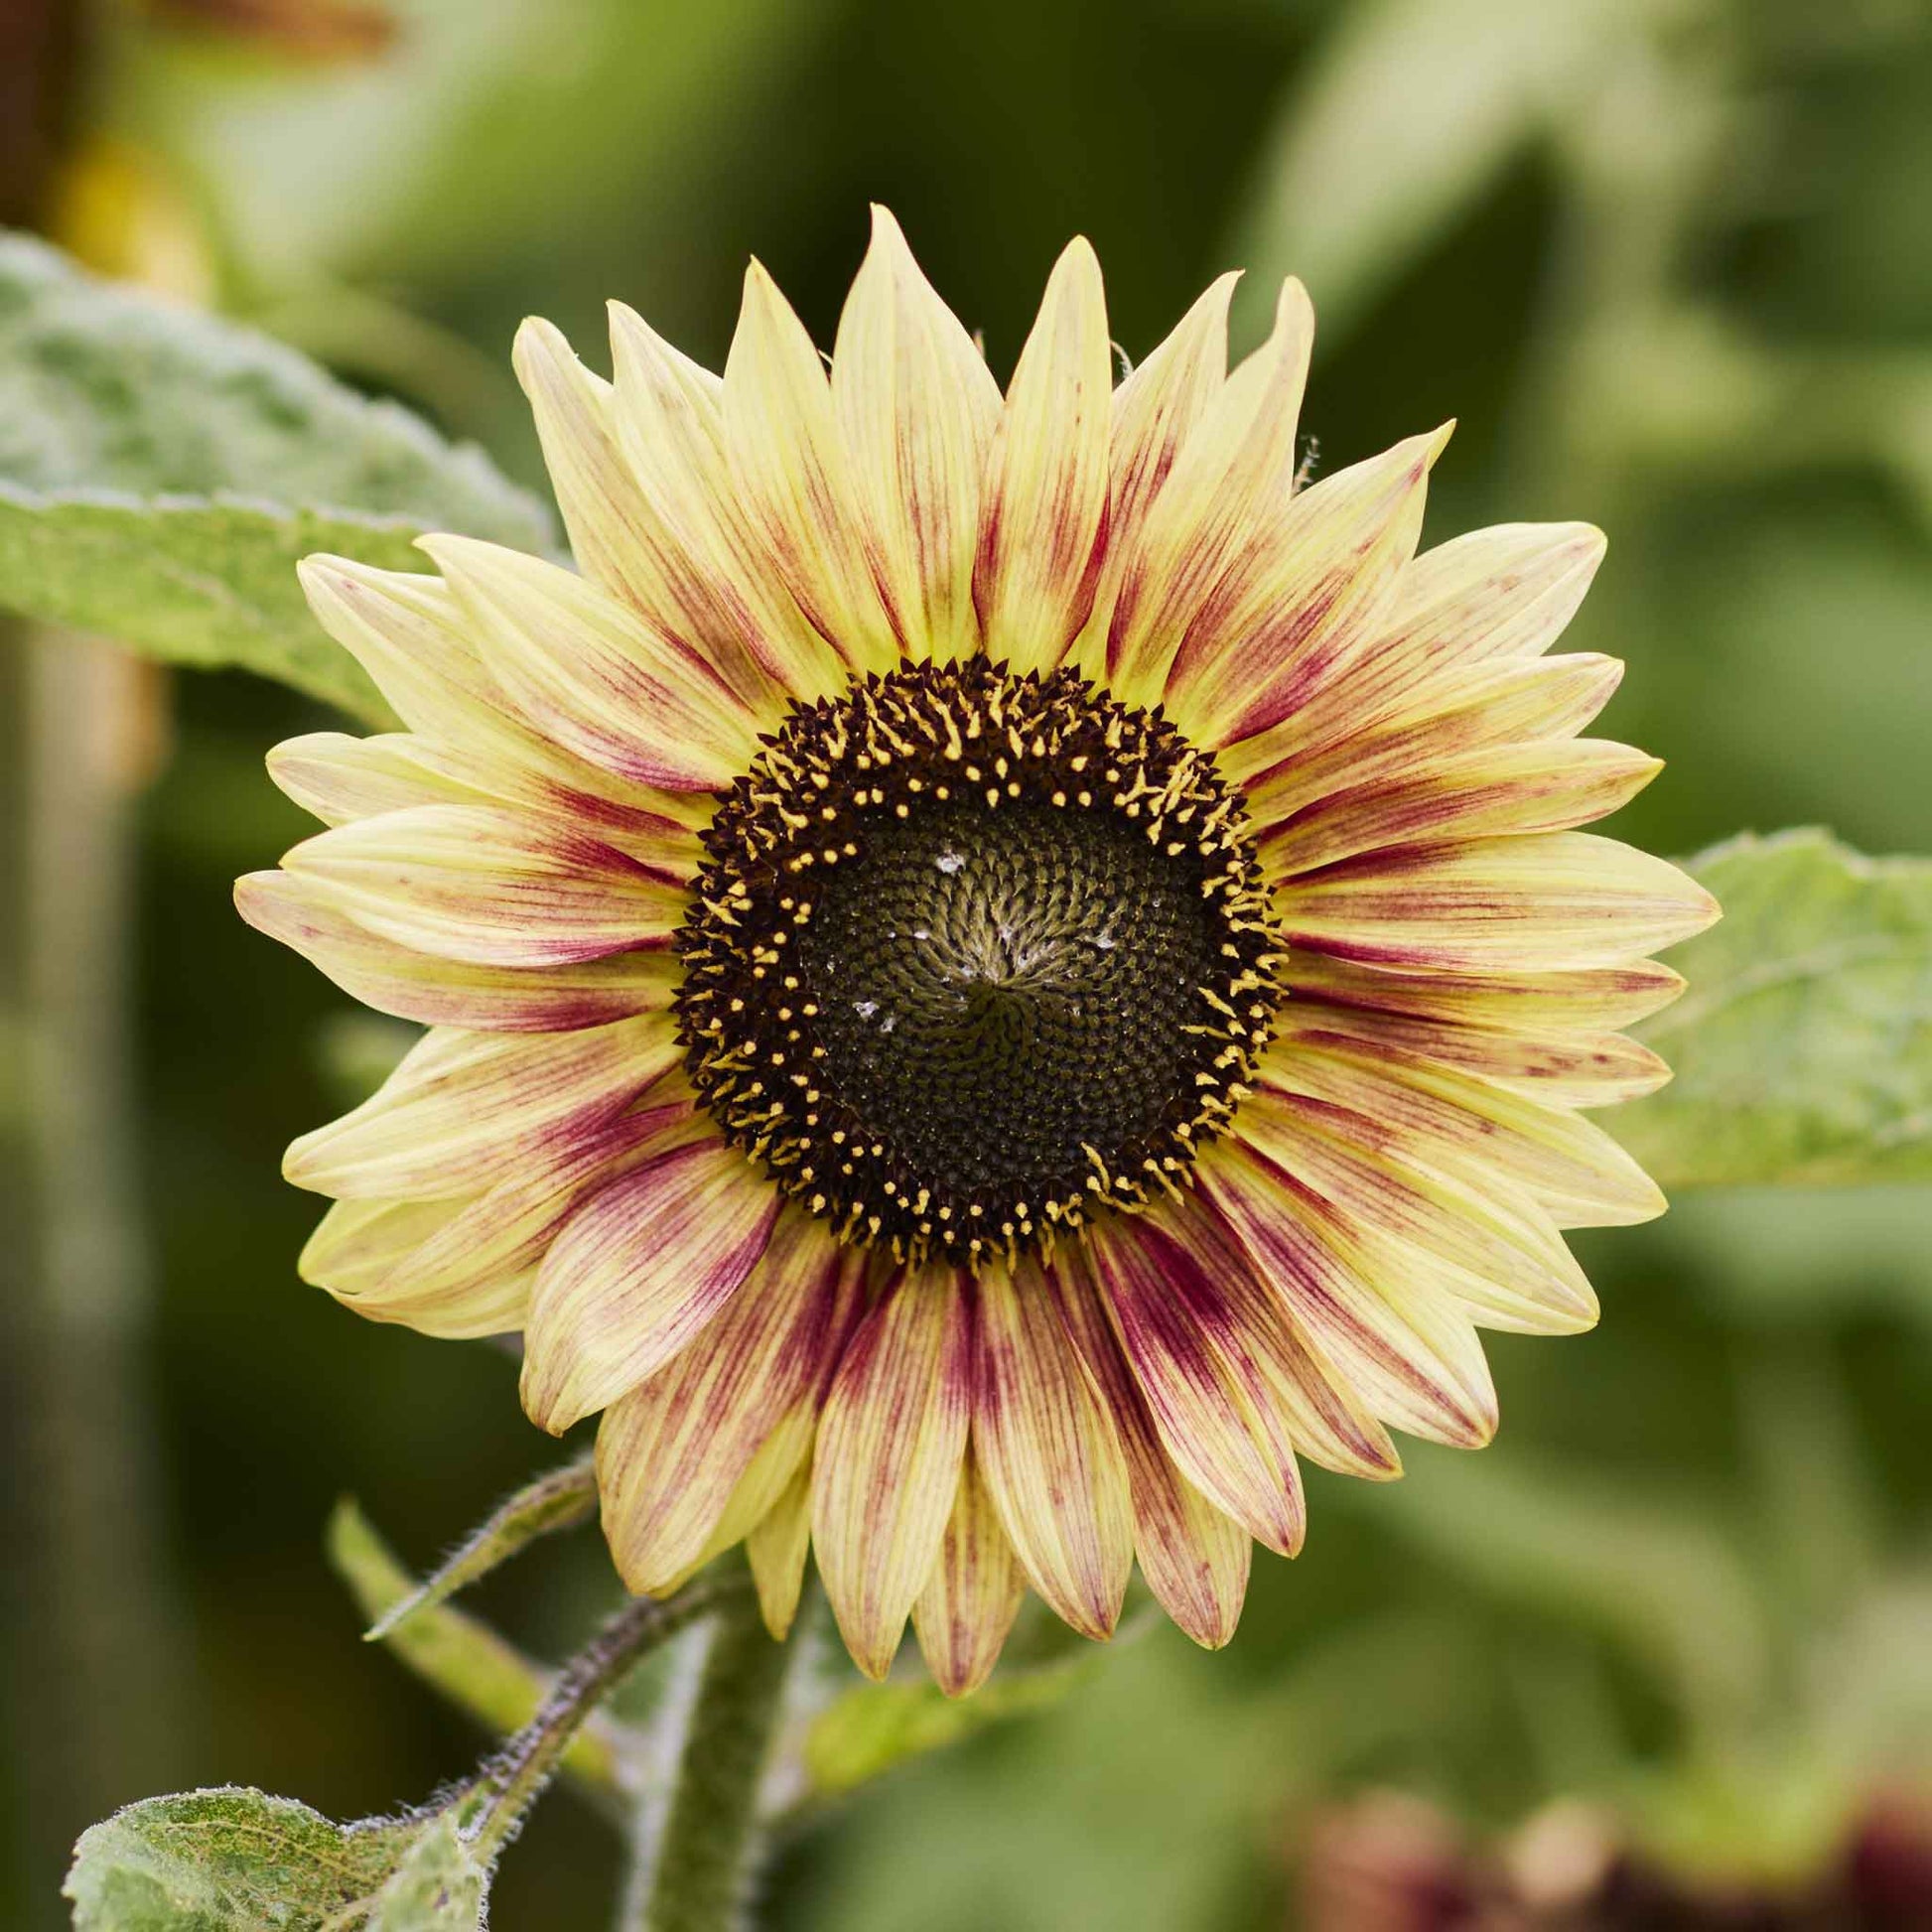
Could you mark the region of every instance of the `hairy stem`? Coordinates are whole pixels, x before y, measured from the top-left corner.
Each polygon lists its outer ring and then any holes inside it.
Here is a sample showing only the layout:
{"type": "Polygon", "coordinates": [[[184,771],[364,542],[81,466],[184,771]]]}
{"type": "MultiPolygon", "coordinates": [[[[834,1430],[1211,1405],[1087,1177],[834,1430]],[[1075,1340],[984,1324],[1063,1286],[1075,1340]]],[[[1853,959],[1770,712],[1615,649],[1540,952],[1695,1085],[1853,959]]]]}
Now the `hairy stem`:
{"type": "Polygon", "coordinates": [[[759,1796],[781,1703],[789,1650],[765,1633],[755,1599],[745,1594],[723,1610],[714,1629],[684,1740],[670,1803],[655,1841],[649,1876],[641,1888],[644,1903],[639,1932],[728,1932],[740,1924],[759,1849],[759,1796]]]}
{"type": "Polygon", "coordinates": [[[489,1794],[473,1836],[473,1854],[485,1863],[514,1833],[529,1808],[554,1773],[583,1724],[642,1657],[700,1618],[737,1605],[748,1593],[746,1579],[704,1579],[665,1600],[635,1599],[610,1620],[596,1638],[562,1670],[543,1706],[485,1769],[483,1786],[489,1794]]]}

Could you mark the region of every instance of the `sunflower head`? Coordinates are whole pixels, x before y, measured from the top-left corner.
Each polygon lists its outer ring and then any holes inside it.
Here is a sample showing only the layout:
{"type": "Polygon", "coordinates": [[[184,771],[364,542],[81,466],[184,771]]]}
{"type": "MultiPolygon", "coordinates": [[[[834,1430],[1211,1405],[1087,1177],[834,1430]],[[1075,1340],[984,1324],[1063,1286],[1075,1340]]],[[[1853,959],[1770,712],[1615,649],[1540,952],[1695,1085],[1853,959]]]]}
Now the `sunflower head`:
{"type": "Polygon", "coordinates": [[[606,1536],[630,1587],[656,1594],[742,1539],[774,1632],[790,1623],[809,1550],[860,1666],[883,1674],[909,1614],[937,1680],[955,1694],[984,1680],[1027,1587],[1089,1636],[1112,1630],[1131,1568],[1197,1641],[1224,1643],[1238,1616],[1252,1538],[1292,1555],[1304,1534],[1300,1459],[1378,1478],[1399,1472],[1389,1429],[1473,1446],[1495,1426],[1477,1326],[1567,1332],[1595,1316],[1561,1230],[1659,1212],[1656,1189],[1582,1110],[1656,1086],[1666,1069],[1617,1031],[1680,990],[1646,954],[1708,924],[1716,907],[1672,867],[1579,830],[1642,786],[1656,761],[1581,733],[1616,686],[1613,660],[1550,653],[1602,553],[1586,525],[1505,525],[1415,552],[1437,431],[1305,487],[1296,435],[1312,322],[1291,281],[1263,348],[1227,369],[1225,278],[1116,386],[1097,262],[1070,245],[1004,392],[882,211],[827,365],[757,266],[722,379],[615,309],[612,381],[588,372],[547,325],[527,324],[516,348],[579,568],[453,537],[424,539],[435,575],[396,575],[326,557],[303,566],[317,616],[375,677],[404,729],[365,740],[319,733],[276,750],[275,779],[330,827],[237,889],[242,911],[366,1002],[428,1029],[376,1097],[289,1150],[289,1177],[336,1198],[302,1259],[306,1276],[365,1314],[450,1336],[521,1331],[525,1408],[555,1432],[595,1413],[606,1536]]]}

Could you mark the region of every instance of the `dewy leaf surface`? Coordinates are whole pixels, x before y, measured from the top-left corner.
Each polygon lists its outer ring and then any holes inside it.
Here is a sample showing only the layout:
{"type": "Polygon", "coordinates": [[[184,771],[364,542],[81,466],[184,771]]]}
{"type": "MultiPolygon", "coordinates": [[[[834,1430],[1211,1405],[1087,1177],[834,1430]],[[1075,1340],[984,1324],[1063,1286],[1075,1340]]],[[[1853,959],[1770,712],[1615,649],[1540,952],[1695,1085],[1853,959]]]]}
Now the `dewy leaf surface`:
{"type": "Polygon", "coordinates": [[[64,1892],[73,1902],[75,1932],[471,1932],[481,1923],[485,1874],[464,1851],[451,1817],[341,1826],[298,1802],[236,1786],[154,1798],[130,1806],[82,1835],[64,1892]]]}
{"type": "Polygon", "coordinates": [[[1864,858],[1818,829],[1745,836],[1710,850],[1688,866],[1725,908],[1720,924],[1670,953],[1669,960],[1690,982],[1681,1000],[1635,1031],[1674,1066],[1674,1079],[1658,1093],[1605,1117],[1611,1128],[1664,1186],[1922,1180],[1932,1175],[1932,860],[1864,858]]]}
{"type": "Polygon", "coordinates": [[[451,445],[402,407],[359,397],[297,352],[250,331],[85,275],[56,251],[28,237],[0,232],[0,606],[43,621],[97,632],[151,656],[196,665],[241,664],[380,723],[386,713],[360,670],[314,624],[293,576],[297,558],[327,548],[392,569],[424,566],[410,542],[421,530],[454,530],[539,551],[552,542],[547,512],[498,474],[479,450],[451,445]]]}

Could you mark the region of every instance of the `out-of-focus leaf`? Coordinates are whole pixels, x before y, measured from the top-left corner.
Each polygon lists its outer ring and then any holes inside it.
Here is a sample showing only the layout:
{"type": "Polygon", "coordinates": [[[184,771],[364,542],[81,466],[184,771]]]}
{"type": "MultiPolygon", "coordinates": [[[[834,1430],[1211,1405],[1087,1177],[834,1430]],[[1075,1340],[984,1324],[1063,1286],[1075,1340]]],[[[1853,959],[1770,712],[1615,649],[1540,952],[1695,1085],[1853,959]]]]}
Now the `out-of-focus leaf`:
{"type": "Polygon", "coordinates": [[[535,501],[503,480],[477,449],[450,446],[405,409],[356,396],[299,354],[257,334],[86,276],[54,250],[21,235],[0,235],[0,605],[45,621],[104,634],[151,655],[196,665],[242,664],[379,722],[387,714],[359,668],[314,624],[293,577],[294,561],[311,550],[332,549],[389,568],[420,565],[410,540],[424,528],[453,529],[539,550],[549,543],[549,518],[535,501]]]}
{"type": "Polygon", "coordinates": [[[82,1834],[64,1890],[73,1904],[75,1932],[310,1932],[366,1926],[388,1932],[465,1932],[480,1924],[486,1875],[464,1852],[451,1817],[341,1826],[300,1803],[238,1786],[142,1800],[82,1834]]]}
{"type": "Polygon", "coordinates": [[[239,667],[290,685],[379,728],[394,722],[361,668],[316,624],[299,588],[294,568],[302,556],[326,550],[389,569],[419,569],[425,560],[412,544],[423,525],[331,512],[295,511],[228,497],[151,501],[75,492],[45,496],[0,485],[0,605],[32,619],[102,636],[152,657],[196,668],[239,667]]]}
{"type": "Polygon", "coordinates": [[[1669,0],[1369,0],[1339,13],[1340,24],[1285,112],[1278,140],[1263,158],[1251,208],[1242,220],[1234,252],[1267,286],[1291,271],[1308,281],[1325,325],[1341,324],[1401,270],[1579,90],[1596,77],[1611,40],[1641,28],[1669,0]]]}
{"type": "MultiPolygon", "coordinates": [[[[385,1635],[387,1647],[415,1674],[494,1733],[509,1734],[532,1720],[552,1686],[549,1675],[482,1621],[446,1604],[420,1609],[385,1635]]],[[[377,1622],[418,1593],[418,1582],[395,1558],[351,1500],[345,1499],[331,1517],[327,1539],[329,1556],[366,1618],[377,1622]]],[[[607,1801],[621,1789],[621,1744],[617,1725],[597,1713],[576,1732],[562,1760],[563,1771],[594,1796],[607,1801]]]]}
{"type": "MultiPolygon", "coordinates": [[[[1475,1457],[1417,1448],[1405,1481],[1370,1493],[1377,1518],[1498,1596],[1541,1612],[1571,1618],[1603,1632],[1648,1666],[1685,1711],[1722,1723],[1750,1708],[1764,1685],[1768,1636],[1753,1581],[1721,1525],[1688,1509],[1670,1507],[1574,1467],[1526,1461],[1500,1448],[1475,1457]]],[[[1338,1485],[1335,1493],[1346,1504],[1355,1498],[1338,1485]]]]}
{"type": "Polygon", "coordinates": [[[814,1718],[804,1737],[801,1756],[807,1789],[811,1797],[822,1798],[841,1794],[913,1757],[950,1745],[1004,1721],[1054,1707],[1094,1666],[1095,1652],[1026,1670],[1002,1671],[969,1698],[950,1700],[928,1681],[864,1684],[844,1692],[814,1718]]]}
{"type": "Polygon", "coordinates": [[[1932,1176],[1932,860],[1863,858],[1817,830],[1727,841],[1690,866],[1725,908],[1724,921],[1671,955],[1691,984],[1683,999],[1638,1031],[1674,1065],[1672,1084],[1614,1117],[1615,1132],[1664,1184],[1840,1183],[1932,1176]]]}
{"type": "Polygon", "coordinates": [[[428,1579],[382,1613],[364,1634],[371,1642],[388,1638],[404,1620],[441,1603],[542,1536],[585,1522],[597,1506],[597,1485],[593,1460],[588,1454],[530,1482],[505,1499],[428,1579]]]}

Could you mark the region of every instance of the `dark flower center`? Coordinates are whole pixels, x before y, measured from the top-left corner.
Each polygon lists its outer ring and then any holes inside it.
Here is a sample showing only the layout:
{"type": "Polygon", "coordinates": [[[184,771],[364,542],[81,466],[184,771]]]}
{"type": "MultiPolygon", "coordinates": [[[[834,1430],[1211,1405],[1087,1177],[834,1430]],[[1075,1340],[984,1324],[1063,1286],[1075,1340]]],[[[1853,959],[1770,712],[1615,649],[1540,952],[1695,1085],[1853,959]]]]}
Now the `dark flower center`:
{"type": "Polygon", "coordinates": [[[707,837],[710,858],[679,944],[687,968],[677,1002],[695,1090],[729,1137],[845,1239],[887,1245],[902,1259],[947,1252],[967,1261],[1050,1241],[1103,1205],[1138,1206],[1184,1173],[1196,1147],[1226,1120],[1269,1031],[1277,1000],[1266,893],[1234,799],[1212,764],[1160,717],[1107,700],[1071,671],[1020,678],[977,659],[865,680],[839,701],[799,708],[722,803],[707,837]]]}

